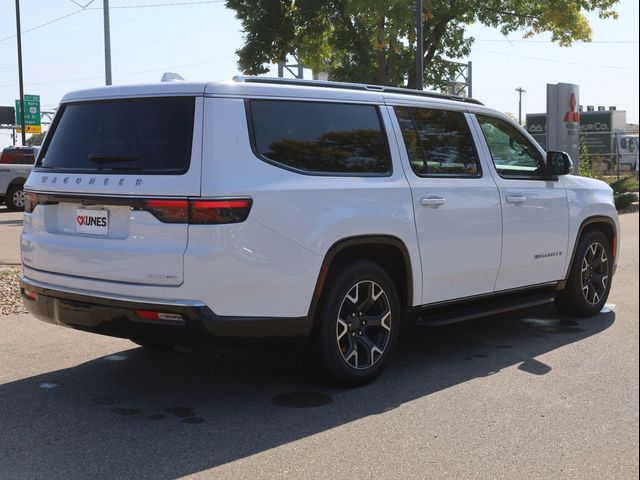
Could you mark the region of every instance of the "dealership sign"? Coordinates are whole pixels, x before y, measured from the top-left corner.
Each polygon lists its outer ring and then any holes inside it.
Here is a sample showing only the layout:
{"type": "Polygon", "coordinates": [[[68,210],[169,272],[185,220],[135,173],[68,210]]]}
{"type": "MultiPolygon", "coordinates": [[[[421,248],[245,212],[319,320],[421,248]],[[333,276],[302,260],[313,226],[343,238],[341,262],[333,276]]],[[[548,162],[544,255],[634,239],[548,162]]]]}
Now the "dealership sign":
{"type": "Polygon", "coordinates": [[[577,110],[579,102],[579,86],[574,84],[558,83],[560,84],[547,84],[547,92],[546,145],[547,149],[553,151],[563,151],[569,154],[577,166],[579,150],[580,114],[577,110]]]}
{"type": "MultiPolygon", "coordinates": [[[[579,135],[580,143],[586,145],[589,153],[592,154],[611,155],[613,152],[613,143],[612,139],[615,131],[613,115],[622,113],[619,111],[607,111],[603,112],[580,112],[580,124],[579,135]]],[[[546,115],[542,114],[527,114],[526,119],[527,130],[542,147],[546,149],[546,115]]]]}

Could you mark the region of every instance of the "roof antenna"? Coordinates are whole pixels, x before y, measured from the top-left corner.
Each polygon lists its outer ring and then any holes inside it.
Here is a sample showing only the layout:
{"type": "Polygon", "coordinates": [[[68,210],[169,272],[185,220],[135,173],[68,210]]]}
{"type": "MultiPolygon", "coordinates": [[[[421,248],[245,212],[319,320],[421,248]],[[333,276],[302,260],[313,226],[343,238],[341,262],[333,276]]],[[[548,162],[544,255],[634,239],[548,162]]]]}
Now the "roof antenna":
{"type": "Polygon", "coordinates": [[[185,79],[180,75],[176,73],[170,72],[166,72],[162,75],[161,82],[170,82],[185,81],[185,79]]]}

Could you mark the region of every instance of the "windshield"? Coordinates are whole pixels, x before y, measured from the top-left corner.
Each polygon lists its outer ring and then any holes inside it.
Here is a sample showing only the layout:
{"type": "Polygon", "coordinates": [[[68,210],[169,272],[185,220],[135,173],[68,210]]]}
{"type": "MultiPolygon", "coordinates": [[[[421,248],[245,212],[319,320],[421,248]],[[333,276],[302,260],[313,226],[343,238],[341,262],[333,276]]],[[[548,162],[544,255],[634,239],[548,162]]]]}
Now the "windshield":
{"type": "Polygon", "coordinates": [[[155,98],[110,100],[63,105],[55,120],[52,130],[38,160],[36,168],[50,171],[71,171],[85,173],[117,172],[121,173],[178,174],[187,172],[191,155],[195,101],[193,97],[162,97],[155,98]]]}

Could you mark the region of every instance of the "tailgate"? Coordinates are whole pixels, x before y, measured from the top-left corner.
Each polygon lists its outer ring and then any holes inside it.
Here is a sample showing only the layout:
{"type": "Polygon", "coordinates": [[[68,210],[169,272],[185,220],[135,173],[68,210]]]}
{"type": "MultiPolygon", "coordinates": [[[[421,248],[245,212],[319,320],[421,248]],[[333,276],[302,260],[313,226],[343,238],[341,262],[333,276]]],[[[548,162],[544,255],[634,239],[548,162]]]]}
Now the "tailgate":
{"type": "Polygon", "coordinates": [[[55,273],[102,280],[143,284],[175,286],[183,283],[183,257],[188,244],[187,198],[200,197],[202,114],[203,98],[191,96],[114,99],[63,104],[58,111],[34,169],[25,186],[27,201],[21,245],[23,263],[30,268],[55,273]]]}

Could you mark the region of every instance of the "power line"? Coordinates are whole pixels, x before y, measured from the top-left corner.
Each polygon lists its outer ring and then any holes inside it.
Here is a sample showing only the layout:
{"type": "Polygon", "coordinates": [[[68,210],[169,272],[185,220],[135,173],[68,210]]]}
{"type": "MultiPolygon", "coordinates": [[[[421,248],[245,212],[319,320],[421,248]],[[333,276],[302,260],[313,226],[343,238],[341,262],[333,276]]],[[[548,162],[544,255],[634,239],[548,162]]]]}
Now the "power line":
{"type": "MultiPolygon", "coordinates": [[[[168,66],[162,68],[122,73],[116,75],[116,77],[127,76],[132,76],[146,73],[163,72],[175,69],[185,68],[209,64],[232,59],[233,57],[226,57],[217,59],[187,64],[168,66]]],[[[104,76],[96,76],[94,77],[88,77],[71,79],[35,82],[30,82],[26,84],[30,86],[49,84],[55,84],[73,82],[95,80],[102,79],[104,76]]],[[[15,84],[5,84],[0,86],[0,88],[11,87],[15,87],[15,84]]]]}
{"type": "MultiPolygon", "coordinates": [[[[513,40],[506,37],[503,39],[475,39],[475,41],[482,42],[502,42],[506,41],[510,43],[545,43],[549,44],[555,42],[548,40],[513,40]]],[[[637,40],[616,40],[612,41],[601,41],[579,42],[575,45],[603,44],[637,44],[640,42],[637,40]]]]}
{"type": "MultiPolygon", "coordinates": [[[[206,4],[223,3],[227,0],[204,0],[202,1],[180,2],[173,3],[153,4],[125,5],[121,6],[111,6],[110,9],[129,9],[142,8],[165,7],[196,5],[206,4]]],[[[86,10],[102,10],[102,8],[98,7],[93,7],[86,10]]]]}
{"type": "MultiPolygon", "coordinates": [[[[117,51],[126,50],[143,46],[190,36],[211,30],[227,26],[232,24],[232,22],[225,22],[227,23],[212,26],[198,30],[194,30],[181,34],[158,38],[143,42],[121,46],[112,49],[112,51],[117,51]]],[[[102,53],[102,51],[95,51],[88,53],[56,58],[37,62],[26,63],[25,65],[30,66],[54,63],[62,61],[95,56],[102,53]]],[[[14,69],[14,66],[6,66],[4,67],[0,67],[0,70],[14,69]]]]}
{"type": "MultiPolygon", "coordinates": [[[[142,8],[165,7],[198,5],[222,3],[226,0],[202,0],[200,1],[195,1],[155,4],[128,5],[120,6],[111,6],[110,9],[129,9],[142,8]]],[[[82,8],[79,10],[66,14],[43,23],[26,30],[22,30],[22,34],[28,33],[34,31],[62,20],[86,11],[102,10],[102,7],[87,7],[95,0],[92,0],[83,7],[83,6],[74,1],[72,2],[82,8]]],[[[1,38],[0,37],[0,42],[10,40],[16,37],[16,34],[1,38]]],[[[129,22],[119,22],[122,23],[131,23],[129,22]]]]}
{"type": "Polygon", "coordinates": [[[553,59],[515,54],[479,49],[474,49],[474,51],[479,52],[505,56],[521,58],[535,60],[545,62],[566,64],[584,66],[595,68],[605,68],[612,69],[625,70],[630,71],[635,69],[631,68],[611,65],[592,64],[553,59]]]}
{"type": "MultiPolygon", "coordinates": [[[[36,26],[26,30],[21,31],[22,34],[28,33],[52,24],[85,11],[87,9],[81,9],[70,13],[56,18],[36,26]]],[[[16,34],[6,37],[0,39],[0,42],[12,39],[16,37],[16,34]]]]}
{"type": "MultiPolygon", "coordinates": [[[[95,26],[90,28],[86,28],[73,30],[66,30],[66,31],[28,38],[27,41],[35,41],[57,37],[70,35],[74,35],[87,32],[95,32],[95,26]]],[[[134,18],[127,20],[116,22],[112,22],[112,27],[133,23],[145,22],[169,15],[174,15],[173,11],[168,13],[165,10],[165,13],[154,15],[148,15],[143,18],[134,18]]],[[[94,10],[93,8],[85,10],[94,10]]]]}

